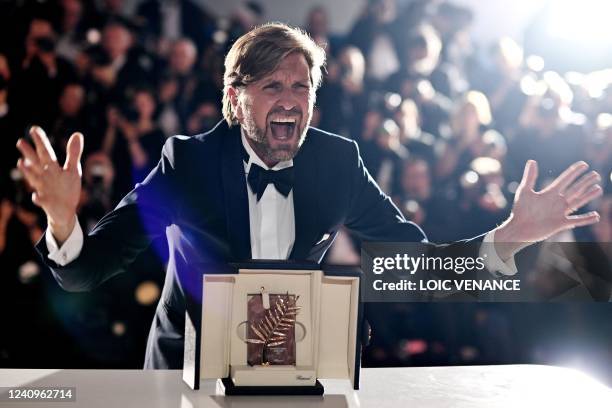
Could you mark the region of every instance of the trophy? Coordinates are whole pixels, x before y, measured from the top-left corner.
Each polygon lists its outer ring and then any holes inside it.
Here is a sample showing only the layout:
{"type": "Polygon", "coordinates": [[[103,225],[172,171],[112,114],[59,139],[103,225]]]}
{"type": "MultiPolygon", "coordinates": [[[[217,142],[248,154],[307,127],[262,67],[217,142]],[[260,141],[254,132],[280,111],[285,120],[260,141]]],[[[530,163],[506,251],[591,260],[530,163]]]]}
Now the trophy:
{"type": "Polygon", "coordinates": [[[361,271],[355,268],[323,267],[317,264],[277,262],[237,264],[233,273],[206,273],[201,276],[201,303],[189,299],[185,327],[185,352],[182,378],[192,389],[199,389],[201,380],[219,379],[226,395],[322,395],[324,390],[319,378],[349,379],[357,390],[359,379],[363,307],[360,302],[359,290],[361,271]]]}
{"type": "Polygon", "coordinates": [[[296,317],[300,309],[297,303],[299,296],[286,294],[268,294],[262,286],[262,294],[250,295],[247,305],[248,326],[247,333],[247,361],[249,365],[295,365],[295,329],[296,317]]]}

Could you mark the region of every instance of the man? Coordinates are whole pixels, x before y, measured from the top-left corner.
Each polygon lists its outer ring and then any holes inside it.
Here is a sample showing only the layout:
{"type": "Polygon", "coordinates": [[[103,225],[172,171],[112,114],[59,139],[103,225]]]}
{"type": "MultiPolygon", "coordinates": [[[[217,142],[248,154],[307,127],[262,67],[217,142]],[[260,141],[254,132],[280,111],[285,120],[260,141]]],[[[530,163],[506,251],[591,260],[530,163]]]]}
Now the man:
{"type": "Polygon", "coordinates": [[[198,57],[196,45],[189,38],[182,38],[173,43],[170,50],[169,62],[163,74],[159,87],[160,92],[159,99],[162,109],[160,124],[166,134],[175,134],[181,129],[186,129],[189,116],[203,97],[218,99],[218,91],[207,83],[204,96],[200,94],[200,84],[204,82],[196,67],[198,57]]]}
{"type": "Polygon", "coordinates": [[[155,49],[163,55],[167,55],[171,42],[183,37],[188,37],[196,44],[200,52],[210,43],[216,28],[215,19],[205,10],[193,1],[187,0],[175,1],[146,0],[139,5],[136,12],[136,21],[140,26],[147,42],[152,42],[156,45],[155,49]]]}
{"type": "MultiPolygon", "coordinates": [[[[61,286],[70,291],[89,290],[121,271],[157,236],[166,233],[170,251],[166,280],[147,345],[145,368],[178,368],[182,367],[185,299],[191,290],[189,277],[205,272],[211,263],[267,258],[320,261],[342,225],[353,231],[363,240],[422,241],[427,239],[419,227],[406,221],[391,201],[377,186],[363,165],[356,143],[309,127],[325,54],[311,39],[300,31],[281,24],[268,24],[253,30],[236,41],[226,58],[223,103],[225,121],[206,134],[190,137],[172,137],[165,144],[159,165],[84,238],[75,214],[81,187],[79,163],[84,137],[75,132],[68,143],[66,164],[60,167],[42,129],[34,127],[31,132],[36,149],[21,139],[17,145],[24,157],[17,164],[35,190],[32,199],[47,213],[48,229],[37,247],[61,286]]],[[[579,162],[562,174],[547,190],[533,192],[537,174],[535,162],[529,162],[512,213],[507,222],[486,236],[485,240],[520,243],[500,247],[497,251],[502,260],[511,260],[513,253],[528,243],[543,239],[560,230],[597,222],[598,214],[567,216],[600,193],[597,174],[590,174],[573,183],[588,165],[579,162]]]]}

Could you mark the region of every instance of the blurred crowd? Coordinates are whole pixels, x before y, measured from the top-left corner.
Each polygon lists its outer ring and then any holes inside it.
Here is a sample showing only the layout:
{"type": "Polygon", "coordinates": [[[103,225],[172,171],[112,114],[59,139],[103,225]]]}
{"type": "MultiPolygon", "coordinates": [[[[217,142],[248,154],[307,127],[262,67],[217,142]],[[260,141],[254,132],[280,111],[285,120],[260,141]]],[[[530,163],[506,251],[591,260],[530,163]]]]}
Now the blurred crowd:
{"type": "MultiPolygon", "coordinates": [[[[33,124],[45,128],[61,163],[68,138],[74,130],[84,133],[83,192],[78,214],[87,231],[157,164],[164,140],[173,134],[201,134],[220,120],[224,56],[234,40],[254,26],[266,21],[266,7],[250,0],[223,17],[188,0],[143,0],[128,14],[123,0],[25,1],[0,3],[0,311],[4,316],[0,338],[0,366],[56,366],[139,367],[142,361],[147,332],[164,278],[164,242],[157,242],[127,273],[106,283],[100,290],[90,294],[63,294],[32,250],[45,227],[45,216],[31,203],[27,185],[15,167],[18,153],[14,144],[33,124]],[[46,345],[42,345],[41,330],[47,333],[46,345]]],[[[408,218],[421,225],[432,242],[446,242],[474,236],[492,229],[507,217],[526,159],[539,161],[541,187],[576,160],[585,160],[602,175],[605,194],[594,206],[602,216],[601,223],[563,235],[560,240],[600,242],[609,273],[610,257],[603,247],[612,240],[610,173],[612,169],[612,70],[560,73],[549,69],[541,56],[525,54],[521,45],[507,36],[484,48],[475,44],[468,31],[478,11],[441,0],[369,0],[347,33],[330,32],[326,6],[311,8],[302,26],[327,52],[328,61],[322,87],[318,92],[312,125],[356,140],[369,172],[408,218]]],[[[486,306],[404,305],[381,311],[387,324],[377,323],[384,338],[370,348],[367,357],[372,364],[470,364],[534,360],[535,355],[516,351],[538,347],[509,341],[521,306],[486,306]]],[[[345,234],[331,251],[328,262],[358,263],[357,243],[345,234]]]]}

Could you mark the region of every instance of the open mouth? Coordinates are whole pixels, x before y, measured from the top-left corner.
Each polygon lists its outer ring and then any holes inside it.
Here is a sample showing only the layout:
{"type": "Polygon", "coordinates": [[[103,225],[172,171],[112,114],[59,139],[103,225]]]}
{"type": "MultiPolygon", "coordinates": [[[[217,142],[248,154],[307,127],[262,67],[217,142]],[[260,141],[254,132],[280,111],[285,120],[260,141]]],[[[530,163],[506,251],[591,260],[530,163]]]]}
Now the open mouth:
{"type": "Polygon", "coordinates": [[[295,129],[296,125],[296,119],[292,118],[276,118],[270,121],[270,127],[273,138],[278,140],[285,141],[291,139],[294,134],[295,129]]]}

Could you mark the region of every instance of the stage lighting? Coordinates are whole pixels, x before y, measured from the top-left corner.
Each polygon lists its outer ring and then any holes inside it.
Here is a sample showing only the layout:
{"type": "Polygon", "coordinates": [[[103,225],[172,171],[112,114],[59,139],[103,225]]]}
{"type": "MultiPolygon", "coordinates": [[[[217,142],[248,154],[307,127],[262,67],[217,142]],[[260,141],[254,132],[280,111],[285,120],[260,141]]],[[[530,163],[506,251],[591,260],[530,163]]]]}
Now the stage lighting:
{"type": "Polygon", "coordinates": [[[409,339],[400,341],[400,346],[398,352],[401,357],[406,358],[416,355],[425,353],[428,349],[428,345],[426,341],[422,339],[409,339]]]}
{"type": "Polygon", "coordinates": [[[393,110],[397,109],[401,103],[402,99],[400,95],[396,93],[386,93],[384,97],[385,103],[388,109],[393,110]]]}
{"type": "Polygon", "coordinates": [[[601,70],[592,72],[585,76],[584,85],[588,93],[591,98],[599,98],[603,96],[607,89],[612,83],[612,70],[610,69],[601,70]]]}
{"type": "Polygon", "coordinates": [[[86,36],[87,42],[91,44],[97,44],[100,42],[101,38],[101,33],[99,30],[95,29],[92,28],[87,31],[86,36]]]}
{"type": "Polygon", "coordinates": [[[609,42],[612,35],[612,24],[610,24],[610,16],[612,13],[612,2],[597,0],[559,0],[554,2],[551,8],[547,28],[550,36],[575,41],[582,41],[590,43],[605,43],[609,42]]]}
{"type": "Polygon", "coordinates": [[[544,69],[545,65],[545,61],[544,60],[541,56],[535,55],[531,55],[526,58],[526,64],[529,69],[534,72],[540,72],[544,69]]]}
{"type": "Polygon", "coordinates": [[[502,169],[501,164],[498,160],[488,157],[478,157],[471,162],[470,166],[473,171],[480,175],[486,176],[491,175],[500,174],[502,169]]]}
{"type": "Polygon", "coordinates": [[[471,170],[469,171],[468,171],[461,177],[460,182],[463,188],[469,188],[475,185],[479,180],[479,175],[475,171],[471,170]]]}
{"type": "Polygon", "coordinates": [[[117,321],[112,324],[111,329],[114,335],[118,337],[120,337],[124,335],[126,331],[126,326],[123,322],[119,321],[117,321]]]}
{"type": "Polygon", "coordinates": [[[220,30],[218,30],[214,32],[213,37],[213,41],[217,44],[225,44],[225,43],[228,39],[228,35],[226,31],[220,30]]]}
{"type": "Polygon", "coordinates": [[[404,208],[409,214],[413,214],[419,211],[420,207],[419,203],[415,200],[409,200],[405,203],[404,208]]]}
{"type": "Polygon", "coordinates": [[[601,130],[605,130],[611,128],[612,126],[612,114],[606,113],[602,113],[598,115],[596,120],[597,128],[601,130]]]}
{"type": "Polygon", "coordinates": [[[526,75],[521,78],[520,84],[520,88],[523,93],[528,96],[543,95],[547,89],[546,84],[542,81],[538,80],[535,76],[531,75],[526,75]]]}
{"type": "Polygon", "coordinates": [[[507,186],[507,189],[508,193],[513,194],[515,194],[518,188],[519,184],[519,183],[515,181],[511,181],[507,186]]]}
{"type": "Polygon", "coordinates": [[[135,296],[138,303],[142,305],[147,306],[151,305],[158,300],[160,293],[159,286],[155,282],[151,281],[144,281],[138,285],[135,292],[135,296]]]}

